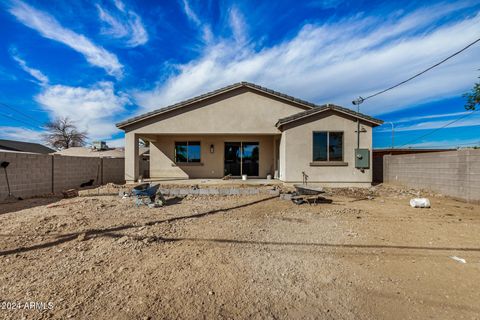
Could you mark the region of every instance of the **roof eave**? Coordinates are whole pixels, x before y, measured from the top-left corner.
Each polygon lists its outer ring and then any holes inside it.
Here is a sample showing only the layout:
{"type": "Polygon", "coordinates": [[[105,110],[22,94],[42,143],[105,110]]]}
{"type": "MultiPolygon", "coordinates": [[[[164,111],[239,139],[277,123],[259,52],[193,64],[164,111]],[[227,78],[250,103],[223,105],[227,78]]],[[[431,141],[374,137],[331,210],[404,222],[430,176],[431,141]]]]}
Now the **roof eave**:
{"type": "Polygon", "coordinates": [[[148,113],[144,114],[144,116],[140,115],[116,124],[117,128],[121,129],[132,124],[143,121],[148,119],[170,111],[193,104],[194,103],[200,102],[220,94],[225,93],[238,88],[242,86],[242,83],[236,83],[218,90],[220,92],[212,91],[211,95],[206,94],[198,96],[198,98],[194,98],[188,99],[178,103],[159,109],[152,111],[148,113]]]}
{"type": "MultiPolygon", "coordinates": [[[[293,120],[284,122],[282,122],[278,121],[275,125],[278,129],[287,124],[295,122],[302,119],[309,118],[307,117],[304,117],[293,120]]],[[[381,120],[377,121],[374,121],[360,117],[355,117],[369,123],[373,124],[373,127],[376,127],[381,125],[385,122],[381,120]]]]}
{"type": "Polygon", "coordinates": [[[373,124],[374,127],[382,125],[384,122],[383,120],[371,118],[367,118],[360,116],[359,115],[344,111],[337,106],[331,105],[332,104],[327,104],[327,108],[320,109],[316,112],[299,117],[294,119],[283,121],[279,120],[275,125],[279,130],[283,125],[305,119],[328,110],[334,111],[354,117],[370,123],[373,124]]]}
{"type": "Polygon", "coordinates": [[[316,105],[307,101],[296,98],[255,84],[247,82],[239,82],[197,97],[191,98],[173,105],[144,114],[144,116],[141,115],[115,124],[116,128],[122,129],[135,123],[140,122],[167,112],[171,111],[197,103],[239,88],[244,87],[273,96],[288,102],[297,104],[308,109],[313,109],[316,105]]]}

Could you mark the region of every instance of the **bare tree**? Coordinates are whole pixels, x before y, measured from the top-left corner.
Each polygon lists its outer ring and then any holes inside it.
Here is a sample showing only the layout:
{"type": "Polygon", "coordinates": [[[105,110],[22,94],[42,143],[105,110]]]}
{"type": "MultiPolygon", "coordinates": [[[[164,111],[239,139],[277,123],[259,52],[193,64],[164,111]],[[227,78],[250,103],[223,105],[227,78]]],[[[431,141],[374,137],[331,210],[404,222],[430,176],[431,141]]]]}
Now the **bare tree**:
{"type": "Polygon", "coordinates": [[[45,124],[44,126],[47,132],[48,133],[43,134],[43,140],[49,145],[58,150],[67,149],[71,147],[77,147],[86,145],[87,133],[84,131],[79,131],[73,121],[68,117],[61,117],[54,120],[45,124]]]}

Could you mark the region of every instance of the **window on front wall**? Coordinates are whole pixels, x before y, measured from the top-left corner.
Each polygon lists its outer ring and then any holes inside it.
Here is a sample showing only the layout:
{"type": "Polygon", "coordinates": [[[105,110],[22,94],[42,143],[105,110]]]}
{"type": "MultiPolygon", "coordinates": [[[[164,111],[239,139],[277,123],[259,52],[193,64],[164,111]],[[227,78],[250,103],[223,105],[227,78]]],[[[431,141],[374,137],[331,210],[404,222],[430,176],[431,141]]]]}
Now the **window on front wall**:
{"type": "Polygon", "coordinates": [[[175,142],[175,162],[179,163],[196,162],[200,162],[200,142],[196,141],[189,141],[185,142],[175,142]]]}
{"type": "Polygon", "coordinates": [[[343,132],[313,132],[313,161],[343,161],[343,132]]]}

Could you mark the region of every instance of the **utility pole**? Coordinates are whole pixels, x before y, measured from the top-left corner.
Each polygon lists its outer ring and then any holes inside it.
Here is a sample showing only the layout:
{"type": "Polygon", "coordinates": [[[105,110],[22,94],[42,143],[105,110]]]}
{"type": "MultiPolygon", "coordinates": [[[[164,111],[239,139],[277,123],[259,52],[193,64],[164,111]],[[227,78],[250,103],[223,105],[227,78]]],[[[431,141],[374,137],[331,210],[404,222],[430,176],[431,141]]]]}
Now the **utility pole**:
{"type": "Polygon", "coordinates": [[[394,149],[394,126],[393,122],[387,122],[391,124],[391,129],[392,127],[391,134],[391,138],[392,142],[391,145],[391,149],[394,149]]]}
{"type": "MultiPolygon", "coordinates": [[[[360,96],[359,98],[353,101],[352,100],[352,104],[357,106],[357,113],[361,112],[360,111],[360,104],[363,103],[364,100],[365,99],[360,96]]],[[[358,116],[357,119],[357,149],[360,149],[360,124],[358,116]]]]}

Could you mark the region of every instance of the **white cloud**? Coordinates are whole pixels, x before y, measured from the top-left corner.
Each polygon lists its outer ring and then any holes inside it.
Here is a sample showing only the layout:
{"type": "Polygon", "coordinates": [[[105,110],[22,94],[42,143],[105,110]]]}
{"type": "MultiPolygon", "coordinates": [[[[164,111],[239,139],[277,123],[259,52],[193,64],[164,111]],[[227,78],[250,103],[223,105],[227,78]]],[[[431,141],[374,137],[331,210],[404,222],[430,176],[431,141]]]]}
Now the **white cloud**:
{"type": "MultiPolygon", "coordinates": [[[[41,93],[35,96],[35,100],[39,103],[52,119],[58,117],[68,117],[75,122],[79,129],[87,131],[89,140],[94,140],[99,139],[103,140],[107,139],[113,135],[120,132],[115,126],[115,119],[126,110],[124,106],[130,103],[129,97],[124,92],[115,93],[113,82],[99,82],[89,87],[76,87],[58,84],[57,85],[49,84],[47,79],[41,71],[29,68],[24,60],[15,55],[17,50],[11,49],[10,51],[14,59],[19,62],[21,67],[39,80],[42,88],[41,93]]],[[[21,137],[22,132],[26,132],[25,129],[10,127],[5,127],[9,130],[2,133],[6,136],[13,137],[21,137]]],[[[34,140],[38,141],[39,131],[31,131],[38,134],[33,134],[34,140]]]]}
{"type": "Polygon", "coordinates": [[[107,145],[111,148],[123,148],[125,145],[125,139],[123,138],[119,138],[117,139],[112,139],[106,140],[107,145]]]}
{"type": "Polygon", "coordinates": [[[191,20],[194,24],[198,26],[201,25],[201,22],[199,18],[195,12],[192,9],[188,0],[182,0],[183,2],[183,9],[185,13],[189,20],[191,20]]]}
{"type": "Polygon", "coordinates": [[[115,6],[118,12],[116,13],[111,12],[103,8],[97,4],[98,14],[104,25],[101,30],[102,34],[110,36],[117,39],[126,39],[126,45],[130,47],[134,47],[145,44],[148,40],[148,34],[139,15],[130,10],[127,11],[124,4],[119,0],[115,0],[115,6]]]}
{"type": "Polygon", "coordinates": [[[100,18],[108,27],[102,27],[102,34],[110,35],[116,38],[122,38],[127,36],[129,32],[128,30],[128,26],[123,24],[123,23],[115,18],[106,10],[102,9],[102,7],[97,4],[98,13],[100,18]]]}
{"type": "Polygon", "coordinates": [[[441,114],[436,114],[419,116],[415,116],[411,117],[403,118],[396,120],[394,124],[404,123],[407,122],[411,122],[426,119],[442,118],[451,117],[461,116],[470,113],[470,111],[464,111],[462,112],[447,113],[441,114]]]}
{"type": "MultiPolygon", "coordinates": [[[[449,126],[447,128],[463,127],[480,126],[480,114],[477,112],[476,114],[468,115],[472,112],[468,112],[463,119],[456,121],[454,120],[461,118],[459,117],[455,117],[447,120],[429,121],[421,122],[408,125],[395,126],[395,132],[409,131],[422,130],[431,130],[441,128],[447,125],[449,126]],[[455,121],[451,124],[448,123],[455,121]]],[[[376,131],[379,132],[390,132],[390,130],[388,129],[376,131]]]]}
{"type": "Polygon", "coordinates": [[[53,117],[69,117],[74,120],[80,129],[87,131],[89,139],[104,139],[120,131],[115,126],[114,118],[119,114],[125,111],[125,105],[129,103],[128,97],[122,93],[115,93],[113,83],[111,82],[101,82],[91,87],[74,87],[62,85],[54,85],[46,86],[43,91],[34,98],[53,117]]]}
{"type": "MultiPolygon", "coordinates": [[[[443,127],[448,124],[447,128],[463,127],[480,126],[480,113],[477,111],[464,111],[460,112],[427,115],[408,117],[393,121],[394,127],[396,132],[422,130],[431,130],[443,127]],[[443,120],[425,121],[423,120],[432,120],[434,119],[441,119],[443,120]],[[452,125],[448,123],[453,122],[452,125]]],[[[391,132],[391,122],[387,122],[380,127],[376,128],[375,133],[391,132]]]]}
{"type": "Polygon", "coordinates": [[[244,18],[240,11],[236,7],[232,7],[229,11],[229,22],[235,41],[241,44],[245,43],[246,39],[246,24],[244,20],[244,18]]]}
{"type": "Polygon", "coordinates": [[[114,3],[117,9],[123,12],[125,12],[125,7],[124,3],[120,0],[114,0],[114,3]]]}
{"type": "Polygon", "coordinates": [[[17,18],[22,23],[28,27],[33,29],[40,33],[43,37],[62,43],[66,45],[85,56],[86,60],[91,64],[102,68],[106,70],[108,74],[118,77],[122,76],[122,66],[115,55],[109,52],[101,46],[96,45],[90,40],[84,36],[61,26],[59,22],[53,17],[46,13],[36,9],[26,3],[17,0],[12,2],[9,12],[17,18]]]}
{"type": "Polygon", "coordinates": [[[188,0],[182,0],[182,4],[183,4],[182,8],[184,12],[187,17],[201,32],[200,32],[202,40],[205,43],[210,43],[213,41],[214,37],[212,30],[210,25],[201,21],[201,20],[192,8],[188,0]]]}
{"type": "Polygon", "coordinates": [[[415,148],[456,148],[458,147],[463,148],[471,146],[480,146],[480,139],[445,139],[441,140],[436,140],[421,142],[410,144],[404,147],[415,148]]]}
{"type": "Polygon", "coordinates": [[[26,61],[21,58],[17,53],[16,50],[13,49],[9,51],[12,57],[19,65],[23,70],[29,74],[38,81],[40,85],[44,85],[48,84],[49,80],[47,76],[43,74],[40,70],[32,68],[27,65],[26,61]]]}
{"type": "MultiPolygon", "coordinates": [[[[468,5],[464,3],[430,6],[399,17],[398,12],[394,17],[365,17],[360,15],[331,24],[306,24],[294,37],[274,46],[256,50],[255,43],[244,43],[231,39],[220,39],[206,46],[198,58],[187,63],[177,65],[174,73],[151,90],[135,93],[137,103],[143,107],[142,112],[164,106],[233,83],[246,80],[301,98],[319,103],[331,102],[351,107],[351,101],[360,95],[366,96],[405,79],[456,51],[475,39],[480,21],[480,15],[473,15],[462,21],[452,22],[432,29],[438,20],[452,14],[468,5]]],[[[401,87],[365,102],[361,108],[362,112],[378,115],[405,108],[412,105],[458,95],[469,89],[478,76],[478,57],[480,53],[480,46],[475,46],[440,67],[401,87]]]]}
{"type": "Polygon", "coordinates": [[[41,136],[43,132],[39,130],[34,130],[22,127],[0,126],[0,139],[13,140],[23,141],[27,142],[42,143],[42,136],[41,136]]]}

